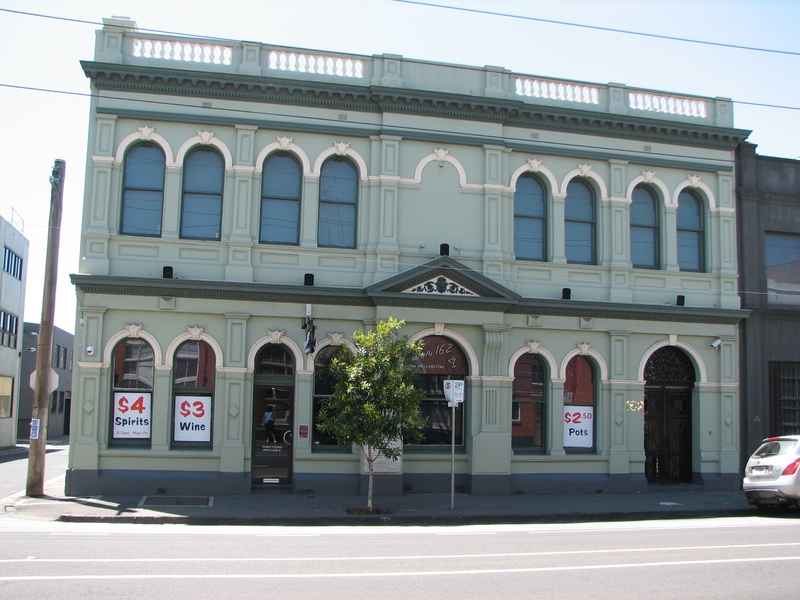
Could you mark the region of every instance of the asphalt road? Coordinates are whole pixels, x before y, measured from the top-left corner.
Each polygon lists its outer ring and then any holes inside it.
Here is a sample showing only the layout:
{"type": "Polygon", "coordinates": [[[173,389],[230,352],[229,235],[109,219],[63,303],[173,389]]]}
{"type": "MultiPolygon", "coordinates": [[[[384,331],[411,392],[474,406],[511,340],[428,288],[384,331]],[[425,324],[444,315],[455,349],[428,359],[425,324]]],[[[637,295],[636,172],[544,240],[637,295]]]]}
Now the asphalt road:
{"type": "Polygon", "coordinates": [[[17,599],[172,598],[212,599],[225,598],[334,598],[338,599],[415,598],[457,599],[472,598],[624,599],[629,598],[739,598],[794,597],[800,583],[800,517],[769,518],[749,517],[663,521],[545,525],[494,525],[451,527],[192,527],[173,525],[97,525],[29,521],[0,516],[0,597],[17,599]]]}

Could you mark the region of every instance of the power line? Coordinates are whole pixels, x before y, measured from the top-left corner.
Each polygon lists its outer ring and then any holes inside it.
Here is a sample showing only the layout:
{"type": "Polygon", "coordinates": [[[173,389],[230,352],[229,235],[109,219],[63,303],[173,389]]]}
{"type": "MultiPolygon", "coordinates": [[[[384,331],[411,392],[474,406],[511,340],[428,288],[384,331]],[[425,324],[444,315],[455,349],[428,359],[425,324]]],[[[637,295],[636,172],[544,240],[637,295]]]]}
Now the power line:
{"type": "Polygon", "coordinates": [[[757,47],[717,42],[642,32],[562,21],[494,11],[439,4],[417,0],[389,0],[394,2],[413,5],[486,15],[545,23],[607,32],[659,39],[734,49],[796,56],[800,56],[800,52],[794,51],[761,48],[757,47]]]}

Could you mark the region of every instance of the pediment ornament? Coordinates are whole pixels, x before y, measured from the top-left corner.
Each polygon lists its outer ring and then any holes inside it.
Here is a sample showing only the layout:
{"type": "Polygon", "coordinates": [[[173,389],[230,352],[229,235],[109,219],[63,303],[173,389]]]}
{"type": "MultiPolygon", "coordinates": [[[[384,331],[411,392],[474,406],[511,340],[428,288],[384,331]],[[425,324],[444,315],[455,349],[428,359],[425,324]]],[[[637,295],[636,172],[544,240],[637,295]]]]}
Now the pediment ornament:
{"type": "Polygon", "coordinates": [[[435,294],[457,296],[479,296],[477,294],[454,281],[444,276],[440,276],[404,290],[404,293],[427,294],[435,294]]]}

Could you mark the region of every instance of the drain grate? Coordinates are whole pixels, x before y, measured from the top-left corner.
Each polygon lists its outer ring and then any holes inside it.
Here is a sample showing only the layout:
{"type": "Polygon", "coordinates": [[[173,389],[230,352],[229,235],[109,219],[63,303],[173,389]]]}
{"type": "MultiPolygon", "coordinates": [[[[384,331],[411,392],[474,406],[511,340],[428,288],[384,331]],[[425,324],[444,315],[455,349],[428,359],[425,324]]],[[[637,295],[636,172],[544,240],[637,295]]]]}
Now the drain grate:
{"type": "Polygon", "coordinates": [[[174,496],[159,495],[155,496],[144,496],[139,503],[139,506],[184,506],[207,507],[213,507],[213,497],[209,496],[174,496]]]}

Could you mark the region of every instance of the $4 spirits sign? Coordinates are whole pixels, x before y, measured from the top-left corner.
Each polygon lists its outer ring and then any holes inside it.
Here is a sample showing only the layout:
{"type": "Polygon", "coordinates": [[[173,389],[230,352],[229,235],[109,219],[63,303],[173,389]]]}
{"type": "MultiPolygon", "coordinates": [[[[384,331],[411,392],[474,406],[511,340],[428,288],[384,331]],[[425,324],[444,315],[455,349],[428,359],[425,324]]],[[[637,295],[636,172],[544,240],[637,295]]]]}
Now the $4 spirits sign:
{"type": "Polygon", "coordinates": [[[138,394],[129,392],[114,393],[113,439],[149,439],[151,435],[151,393],[138,394]]]}
{"type": "Polygon", "coordinates": [[[175,396],[174,431],[173,435],[176,442],[211,442],[211,397],[183,396],[175,396]]]}
{"type": "Polygon", "coordinates": [[[594,410],[593,406],[569,405],[564,407],[564,447],[593,448],[593,439],[594,427],[593,422],[594,410]]]}

